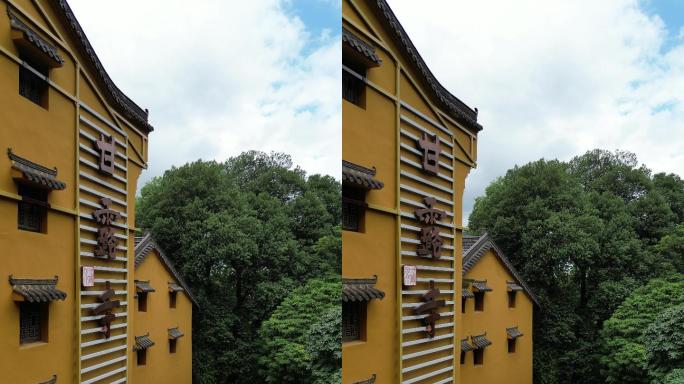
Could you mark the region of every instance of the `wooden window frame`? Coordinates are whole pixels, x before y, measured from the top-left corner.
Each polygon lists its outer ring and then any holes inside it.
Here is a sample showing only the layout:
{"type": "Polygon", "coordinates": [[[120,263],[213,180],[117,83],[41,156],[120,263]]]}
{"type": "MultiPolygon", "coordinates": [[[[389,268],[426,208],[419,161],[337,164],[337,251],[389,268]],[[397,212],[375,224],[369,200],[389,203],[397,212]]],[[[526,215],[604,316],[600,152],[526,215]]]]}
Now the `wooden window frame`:
{"type": "Polygon", "coordinates": [[[473,353],[473,364],[476,366],[484,365],[484,348],[477,348],[472,351],[473,353]]]}
{"type": "Polygon", "coordinates": [[[177,307],[177,291],[172,291],[174,292],[169,292],[169,308],[174,309],[177,307]]]}
{"type": "Polygon", "coordinates": [[[18,202],[17,219],[17,228],[20,230],[38,233],[47,233],[47,214],[49,206],[47,201],[48,197],[48,191],[43,189],[23,184],[18,184],[18,193],[23,199],[18,202]],[[28,221],[36,221],[36,224],[29,224],[28,221]]]}
{"type": "Polygon", "coordinates": [[[507,349],[509,354],[515,353],[516,352],[517,338],[512,338],[507,340],[507,349]]]}
{"type": "Polygon", "coordinates": [[[365,67],[356,63],[343,59],[342,74],[342,99],[358,107],[365,109],[366,105],[366,82],[365,84],[366,71],[365,67]]]}
{"type": "Polygon", "coordinates": [[[137,306],[138,312],[147,312],[148,296],[148,292],[137,292],[138,300],[137,306]]]}
{"type": "Polygon", "coordinates": [[[146,363],[147,353],[147,349],[141,349],[136,351],[136,360],[137,366],[143,366],[147,365],[146,363]]]}
{"type": "Polygon", "coordinates": [[[342,309],[342,329],[343,337],[342,339],[343,343],[358,341],[366,341],[367,308],[368,302],[343,302],[342,309]],[[356,326],[358,332],[351,336],[345,334],[345,324],[354,320],[354,319],[349,320],[348,317],[354,312],[358,313],[356,320],[358,323],[356,326]]]}
{"type": "Polygon", "coordinates": [[[477,312],[484,312],[485,304],[485,292],[480,291],[472,293],[474,294],[473,302],[474,300],[474,311],[477,312]]]}
{"type": "Polygon", "coordinates": [[[367,190],[349,185],[343,185],[342,208],[342,229],[346,231],[363,233],[365,230],[365,215],[367,208],[366,198],[367,196],[367,190]],[[354,215],[356,216],[355,225],[347,225],[350,220],[354,217],[350,217],[351,211],[354,211],[354,215]]]}
{"type": "Polygon", "coordinates": [[[49,107],[49,67],[27,55],[19,54],[23,63],[19,65],[19,94],[23,97],[35,104],[47,110],[49,107]]]}
{"type": "Polygon", "coordinates": [[[49,318],[49,303],[32,303],[24,301],[18,303],[19,309],[19,339],[20,345],[23,345],[35,343],[44,343],[48,342],[49,318]],[[24,322],[29,321],[25,316],[33,315],[37,316],[39,323],[37,326],[37,330],[38,334],[36,336],[28,337],[23,335],[24,322]]]}
{"type": "Polygon", "coordinates": [[[515,291],[509,291],[508,294],[508,307],[509,309],[513,309],[516,308],[517,294],[517,292],[515,291]]]}
{"type": "Polygon", "coordinates": [[[171,354],[175,354],[177,351],[177,339],[169,339],[169,353],[171,354]]]}

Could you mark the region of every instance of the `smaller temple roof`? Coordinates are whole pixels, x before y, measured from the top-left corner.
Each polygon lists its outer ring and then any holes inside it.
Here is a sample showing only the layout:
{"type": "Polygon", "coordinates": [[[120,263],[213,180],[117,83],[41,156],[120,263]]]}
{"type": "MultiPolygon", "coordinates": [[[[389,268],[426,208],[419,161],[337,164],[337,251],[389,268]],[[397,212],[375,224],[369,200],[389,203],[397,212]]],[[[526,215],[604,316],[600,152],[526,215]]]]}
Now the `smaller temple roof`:
{"type": "Polygon", "coordinates": [[[137,351],[147,349],[155,345],[155,344],[149,337],[149,332],[145,335],[139,336],[135,336],[135,346],[133,347],[134,351],[137,351]]]}
{"type": "Polygon", "coordinates": [[[184,333],[179,330],[178,327],[174,327],[176,328],[172,328],[168,329],[168,333],[169,339],[177,339],[184,336],[184,333]]]}
{"type": "Polygon", "coordinates": [[[367,189],[381,189],[384,187],[384,183],[374,178],[376,171],[375,169],[371,169],[343,160],[342,163],[342,181],[347,183],[354,184],[359,187],[367,189]]]}
{"type": "Polygon", "coordinates": [[[26,301],[33,303],[45,303],[57,300],[66,300],[66,293],[56,288],[58,277],[51,279],[17,279],[10,276],[9,281],[12,288],[13,292],[21,296],[26,301]]]}
{"type": "Polygon", "coordinates": [[[57,48],[32,29],[25,23],[17,17],[17,16],[12,10],[10,6],[7,6],[7,11],[10,21],[11,28],[22,33],[24,41],[32,46],[31,52],[39,52],[41,57],[43,56],[50,61],[50,66],[55,67],[64,65],[64,60],[58,53],[57,48]]]}
{"type": "Polygon", "coordinates": [[[342,41],[343,45],[351,48],[356,52],[371,66],[378,66],[383,62],[375,52],[375,47],[369,44],[346,29],[344,27],[342,30],[342,41]]]}
{"type": "Polygon", "coordinates": [[[12,168],[21,172],[22,177],[20,181],[32,184],[44,189],[55,190],[63,190],[67,187],[65,183],[56,179],[57,175],[57,170],[48,168],[30,161],[17,155],[12,152],[11,148],[8,148],[7,152],[11,162],[12,168]]]}
{"type": "Polygon", "coordinates": [[[487,281],[485,280],[481,281],[475,280],[472,283],[472,287],[476,289],[479,292],[488,292],[492,291],[492,288],[487,285],[487,281]]]}
{"type": "Polygon", "coordinates": [[[506,329],[508,338],[511,339],[515,339],[522,336],[524,335],[519,331],[518,327],[512,327],[506,329]]]}
{"type": "Polygon", "coordinates": [[[482,349],[492,345],[492,342],[488,339],[486,337],[486,332],[485,334],[474,336],[471,337],[472,342],[476,349],[482,349]]]}
{"type": "Polygon", "coordinates": [[[146,281],[136,280],[135,279],[135,283],[137,291],[147,293],[156,291],[150,284],[149,280],[146,281]]]}
{"type": "Polygon", "coordinates": [[[369,301],[373,299],[383,299],[386,293],[374,287],[377,281],[377,277],[372,278],[367,278],[357,279],[343,278],[342,281],[343,285],[342,290],[342,298],[343,302],[360,302],[369,301]]]}
{"type": "Polygon", "coordinates": [[[476,348],[469,343],[468,338],[466,338],[461,340],[461,351],[464,352],[468,352],[473,350],[476,348]]]}
{"type": "Polygon", "coordinates": [[[474,294],[469,290],[465,288],[462,288],[462,298],[466,299],[470,298],[474,298],[474,294]]]}

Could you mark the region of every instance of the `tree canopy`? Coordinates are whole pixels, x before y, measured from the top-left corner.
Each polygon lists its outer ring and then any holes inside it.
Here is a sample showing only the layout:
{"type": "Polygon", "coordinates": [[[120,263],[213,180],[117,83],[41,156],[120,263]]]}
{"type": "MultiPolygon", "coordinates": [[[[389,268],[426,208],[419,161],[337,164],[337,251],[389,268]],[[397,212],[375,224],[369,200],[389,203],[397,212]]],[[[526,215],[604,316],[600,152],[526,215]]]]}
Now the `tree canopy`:
{"type": "MultiPolygon", "coordinates": [[[[276,153],[267,154],[253,151],[241,154],[222,163],[211,161],[198,161],[170,169],[144,186],[137,203],[136,226],[151,232],[189,284],[199,302],[200,309],[194,311],[193,356],[194,382],[202,384],[263,382],[265,373],[259,366],[260,343],[259,329],[290,293],[314,277],[339,276],[341,263],[340,214],[341,185],[333,177],[318,175],[307,176],[304,170],[293,166],[290,156],[276,153]]],[[[314,307],[321,312],[318,317],[323,316],[326,307],[314,307]]]]}
{"type": "Polygon", "coordinates": [[[534,365],[535,384],[605,382],[606,362],[601,360],[604,343],[601,332],[604,321],[610,318],[624,299],[650,279],[669,275],[683,268],[684,233],[680,226],[684,199],[684,183],[677,175],[662,173],[653,175],[647,167],[639,164],[634,154],[622,151],[592,150],[567,162],[543,159],[513,168],[488,186],[484,196],[478,197],[469,219],[469,229],[475,232],[489,232],[539,297],[543,309],[535,313],[534,323],[534,365]]]}

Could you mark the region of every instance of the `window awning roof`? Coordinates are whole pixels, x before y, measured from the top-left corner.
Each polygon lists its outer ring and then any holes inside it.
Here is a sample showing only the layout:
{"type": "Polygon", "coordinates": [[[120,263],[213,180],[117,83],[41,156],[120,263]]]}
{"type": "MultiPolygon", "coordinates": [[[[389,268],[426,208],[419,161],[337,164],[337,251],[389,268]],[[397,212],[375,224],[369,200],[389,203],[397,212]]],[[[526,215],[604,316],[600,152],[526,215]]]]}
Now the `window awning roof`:
{"type": "Polygon", "coordinates": [[[155,344],[149,337],[149,332],[148,334],[140,336],[135,336],[135,342],[134,351],[138,351],[147,349],[155,345],[155,344]]]}
{"type": "Polygon", "coordinates": [[[523,336],[523,335],[519,330],[517,327],[506,328],[508,338],[511,339],[515,339],[519,337],[523,336]]]}
{"type": "Polygon", "coordinates": [[[174,340],[184,336],[184,333],[179,330],[178,327],[174,327],[176,328],[172,328],[168,329],[168,333],[169,339],[174,340]]]}
{"type": "Polygon", "coordinates": [[[463,299],[474,298],[474,294],[469,290],[465,288],[462,288],[462,297],[463,299]]]}
{"type": "Polygon", "coordinates": [[[168,284],[169,292],[183,292],[184,290],[184,288],[179,284],[175,282],[169,282],[168,284]]]}
{"type": "Polygon", "coordinates": [[[135,280],[135,283],[137,291],[140,292],[146,293],[151,292],[155,292],[155,289],[151,286],[149,281],[135,280]]]}
{"type": "Polygon", "coordinates": [[[467,338],[461,340],[461,351],[463,352],[467,352],[471,351],[475,349],[469,342],[467,338]]]}
{"type": "Polygon", "coordinates": [[[483,335],[473,336],[471,338],[472,342],[476,349],[482,349],[492,345],[492,342],[488,339],[486,338],[486,334],[481,334],[483,335]]]}
{"type": "Polygon", "coordinates": [[[27,301],[33,303],[46,303],[58,300],[66,300],[66,293],[56,288],[58,278],[50,279],[16,279],[10,276],[9,281],[12,287],[13,292],[18,296],[16,301],[27,301]]]}
{"type": "Polygon", "coordinates": [[[343,183],[348,183],[366,189],[381,189],[384,187],[384,183],[374,178],[376,171],[375,169],[371,169],[342,160],[342,179],[343,183]]]}
{"type": "Polygon", "coordinates": [[[483,292],[487,292],[492,291],[492,287],[487,286],[487,280],[479,281],[476,280],[472,282],[472,286],[476,291],[483,292]]]}
{"type": "Polygon", "coordinates": [[[343,284],[342,291],[342,298],[343,302],[360,302],[369,301],[373,299],[383,299],[385,295],[384,292],[374,287],[377,281],[377,277],[372,278],[355,279],[343,278],[342,280],[343,284]]]}
{"type": "Polygon", "coordinates": [[[514,282],[507,282],[507,288],[509,292],[515,292],[522,291],[523,289],[523,287],[519,285],[514,282]]]}
{"type": "Polygon", "coordinates": [[[46,381],[38,383],[39,384],[56,384],[57,380],[57,375],[53,375],[52,378],[46,381]]]}
{"type": "Polygon", "coordinates": [[[34,185],[41,188],[52,190],[63,190],[67,187],[65,183],[56,179],[57,175],[57,170],[48,168],[35,163],[14,154],[10,147],[8,150],[8,155],[11,161],[12,169],[19,171],[21,175],[15,178],[17,181],[34,185]]]}
{"type": "Polygon", "coordinates": [[[58,53],[57,48],[42,37],[14,14],[8,5],[7,12],[9,17],[12,30],[18,32],[19,36],[13,37],[13,40],[23,46],[23,48],[28,48],[35,54],[37,54],[45,58],[47,64],[51,67],[61,67],[65,61],[58,53]]]}
{"type": "Polygon", "coordinates": [[[356,54],[354,56],[362,60],[368,67],[376,67],[380,65],[382,61],[375,51],[375,47],[355,35],[351,32],[344,28],[342,30],[342,39],[343,49],[352,49],[350,50],[356,54]]]}

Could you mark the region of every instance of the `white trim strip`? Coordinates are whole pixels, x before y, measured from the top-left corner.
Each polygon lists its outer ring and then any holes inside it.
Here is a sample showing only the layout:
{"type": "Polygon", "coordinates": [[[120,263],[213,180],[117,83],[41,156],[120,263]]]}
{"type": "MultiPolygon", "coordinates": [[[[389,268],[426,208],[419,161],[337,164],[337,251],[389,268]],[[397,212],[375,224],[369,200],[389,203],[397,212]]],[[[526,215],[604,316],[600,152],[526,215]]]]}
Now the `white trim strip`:
{"type": "MultiPolygon", "coordinates": [[[[97,279],[94,279],[94,283],[99,284],[103,284],[109,281],[111,285],[112,284],[127,284],[127,280],[123,279],[112,279],[101,278],[97,279]]],[[[438,279],[432,279],[436,282],[437,282],[438,279]]]]}
{"type": "MultiPolygon", "coordinates": [[[[86,146],[82,143],[79,143],[79,148],[92,155],[99,158],[99,154],[94,150],[86,146]]],[[[117,160],[115,158],[114,163],[115,167],[119,169],[124,172],[127,172],[126,167],[121,165],[115,161],[117,160]]]]}
{"type": "MultiPolygon", "coordinates": [[[[81,157],[79,157],[79,162],[80,162],[85,165],[86,165],[92,169],[99,171],[99,166],[81,157]]],[[[116,174],[114,174],[110,176],[121,182],[125,184],[127,183],[127,180],[123,177],[120,176],[116,174]]]]}
{"type": "Polygon", "coordinates": [[[421,183],[434,188],[450,194],[453,194],[453,190],[418,176],[410,173],[404,170],[400,170],[400,175],[421,183]]]}
{"type": "MultiPolygon", "coordinates": [[[[98,315],[96,316],[89,316],[81,317],[81,322],[91,321],[96,320],[98,320],[104,317],[104,315],[98,315]]],[[[114,313],[115,317],[125,317],[127,316],[127,312],[123,312],[119,313],[114,313]]]]}
{"type": "Polygon", "coordinates": [[[79,189],[101,198],[108,198],[112,200],[114,202],[124,207],[127,207],[127,203],[124,201],[115,198],[102,192],[98,191],[83,185],[79,185],[79,189]]]}
{"type": "MultiPolygon", "coordinates": [[[[428,290],[403,290],[402,293],[404,295],[422,295],[428,292],[426,291],[428,290]]],[[[454,292],[454,290],[440,290],[440,294],[447,295],[452,295],[454,292]]]]}
{"type": "Polygon", "coordinates": [[[454,344],[450,344],[448,345],[434,348],[414,353],[408,354],[402,356],[402,360],[407,360],[418,357],[447,350],[454,349],[454,344]]]}
{"type": "MultiPolygon", "coordinates": [[[[402,330],[402,334],[406,334],[418,332],[424,332],[426,328],[424,325],[423,327],[411,328],[404,329],[402,330]]],[[[454,323],[452,322],[450,323],[439,324],[435,325],[435,329],[440,329],[453,327],[454,323]]]]}
{"type": "Polygon", "coordinates": [[[453,354],[448,356],[432,360],[422,363],[408,367],[402,369],[402,373],[406,373],[410,372],[430,366],[445,362],[453,359],[454,358],[453,354]]]}
{"type": "MultiPolygon", "coordinates": [[[[83,335],[90,334],[100,332],[102,329],[102,327],[97,327],[95,328],[85,329],[81,331],[82,336],[83,335]]],[[[118,329],[125,328],[127,327],[127,323],[124,323],[120,324],[112,325],[110,329],[118,329]]]]}
{"type": "MultiPolygon", "coordinates": [[[[402,256],[415,257],[417,257],[423,259],[428,259],[428,257],[420,256],[414,251],[403,251],[402,249],[401,254],[402,256]]],[[[449,256],[440,256],[439,260],[442,261],[453,261],[455,257],[449,256]]]]}
{"type": "Polygon", "coordinates": [[[406,347],[423,344],[446,339],[453,338],[454,334],[452,333],[448,333],[450,334],[447,334],[436,336],[432,338],[425,338],[409,341],[402,343],[402,347],[406,347]]]}
{"type": "MultiPolygon", "coordinates": [[[[423,304],[425,304],[422,302],[419,302],[415,303],[402,303],[402,308],[413,308],[418,307],[423,304]]],[[[454,303],[454,301],[445,301],[445,306],[452,306],[454,303]]]]}
{"type": "Polygon", "coordinates": [[[452,279],[448,279],[428,278],[416,278],[416,281],[419,283],[430,283],[428,282],[433,281],[436,283],[454,283],[454,280],[452,279]]]}
{"type": "Polygon", "coordinates": [[[435,384],[444,384],[451,383],[453,382],[453,378],[451,377],[449,377],[434,383],[435,384]]]}
{"type": "MultiPolygon", "coordinates": [[[[98,132],[108,136],[111,135],[111,134],[98,126],[93,122],[88,119],[82,115],[79,115],[79,120],[98,132]]],[[[121,142],[117,137],[114,138],[116,143],[117,144],[127,150],[127,146],[125,142],[121,142]]],[[[117,132],[120,133],[122,132],[117,132]]]]}
{"type": "Polygon", "coordinates": [[[437,128],[447,133],[451,136],[453,136],[450,130],[426,115],[419,111],[414,107],[404,101],[400,101],[401,107],[405,108],[411,112],[432,125],[437,128]]]}
{"type": "MultiPolygon", "coordinates": [[[[401,224],[401,229],[410,230],[410,231],[419,232],[421,231],[421,228],[407,224],[401,224]]],[[[445,238],[454,239],[454,237],[452,234],[445,232],[440,232],[440,236],[445,238]]]]}
{"type": "MultiPolygon", "coordinates": [[[[94,291],[80,291],[81,296],[98,296],[104,293],[104,291],[98,291],[92,290],[94,291]]],[[[124,290],[118,290],[120,291],[115,291],[115,295],[126,295],[128,291],[124,290]]]]}
{"type": "MultiPolygon", "coordinates": [[[[429,315],[414,315],[410,316],[402,316],[402,321],[406,321],[415,320],[421,319],[426,317],[429,315]]],[[[454,312],[444,312],[439,314],[442,317],[448,317],[453,316],[454,312]]]]}
{"type": "Polygon", "coordinates": [[[119,193],[125,196],[127,196],[127,191],[107,182],[104,181],[94,176],[82,171],[79,171],[79,175],[83,178],[107,188],[111,190],[119,193]]]}
{"type": "MultiPolygon", "coordinates": [[[[97,245],[98,244],[97,241],[93,240],[86,239],[84,238],[80,238],[80,242],[83,244],[97,245]]],[[[128,247],[124,246],[118,246],[117,245],[116,250],[127,252],[128,251],[128,247]]]]}
{"type": "Polygon", "coordinates": [[[129,271],[125,268],[118,268],[110,267],[98,266],[94,266],[94,270],[98,271],[115,272],[126,273],[129,271]]]}
{"type": "MultiPolygon", "coordinates": [[[[78,226],[81,230],[89,232],[96,233],[98,232],[98,228],[92,227],[85,225],[82,224],[78,226]]],[[[118,234],[120,233],[115,233],[115,237],[122,240],[127,240],[128,238],[124,235],[118,234]]]]}
{"type": "Polygon", "coordinates": [[[110,383],[111,384],[121,384],[126,382],[128,380],[125,378],[126,377],[122,378],[110,383]]]}
{"type": "MultiPolygon", "coordinates": [[[[97,257],[91,252],[87,252],[83,251],[79,253],[81,257],[86,257],[93,258],[105,261],[111,261],[110,259],[103,257],[97,257]]],[[[128,262],[127,261],[127,257],[115,257],[114,261],[128,262]]]]}
{"type": "Polygon", "coordinates": [[[81,361],[89,360],[90,359],[119,351],[127,349],[127,345],[122,345],[124,346],[119,346],[104,350],[81,356],[81,361]]]}
{"type": "MultiPolygon", "coordinates": [[[[421,242],[419,240],[402,237],[401,238],[401,242],[413,244],[421,244],[421,242]]],[[[454,248],[453,246],[447,245],[443,245],[442,248],[448,250],[453,250],[454,248]]]]}
{"type": "Polygon", "coordinates": [[[126,371],[126,367],[125,366],[109,372],[108,372],[94,378],[81,382],[81,384],[91,384],[106,378],[126,371]]]}
{"type": "Polygon", "coordinates": [[[123,339],[127,338],[127,334],[123,334],[119,335],[113,336],[107,339],[98,339],[82,343],[81,344],[81,348],[84,348],[109,342],[123,339]]]}
{"type": "Polygon", "coordinates": [[[450,273],[454,272],[454,268],[442,267],[430,266],[418,265],[416,266],[417,270],[431,271],[444,272],[450,272],[450,273]]]}
{"type": "Polygon", "coordinates": [[[124,355],[110,360],[84,368],[81,370],[81,374],[84,374],[110,365],[115,364],[119,362],[127,360],[127,355],[124,355]]]}
{"type": "Polygon", "coordinates": [[[115,125],[100,114],[97,112],[92,108],[85,104],[81,101],[79,101],[80,106],[84,109],[89,113],[94,116],[110,128],[116,131],[121,134],[125,137],[127,138],[128,137],[127,133],[120,128],[115,125]]]}
{"type": "Polygon", "coordinates": [[[453,371],[453,366],[450,366],[445,368],[425,374],[426,375],[419,376],[412,379],[403,381],[402,384],[412,384],[438,375],[451,371],[453,371]]]}
{"type": "Polygon", "coordinates": [[[443,198],[436,196],[432,195],[428,193],[413,187],[404,184],[400,184],[400,188],[406,191],[408,191],[419,195],[425,197],[432,197],[436,199],[437,201],[441,202],[450,206],[453,206],[453,202],[443,198]]]}
{"type": "MultiPolygon", "coordinates": [[[[88,304],[81,304],[81,309],[95,308],[102,304],[103,303],[92,303],[88,304]]],[[[127,302],[125,301],[121,302],[120,301],[120,306],[127,306],[127,302]]]]}
{"type": "MultiPolygon", "coordinates": [[[[449,148],[453,148],[453,144],[447,140],[438,135],[439,134],[424,127],[415,121],[411,119],[405,115],[401,115],[400,120],[410,126],[420,131],[432,136],[437,135],[441,143],[445,145],[449,148]]],[[[421,139],[414,135],[410,135],[417,140],[421,139]]],[[[407,137],[410,133],[406,130],[407,137]]]]}

